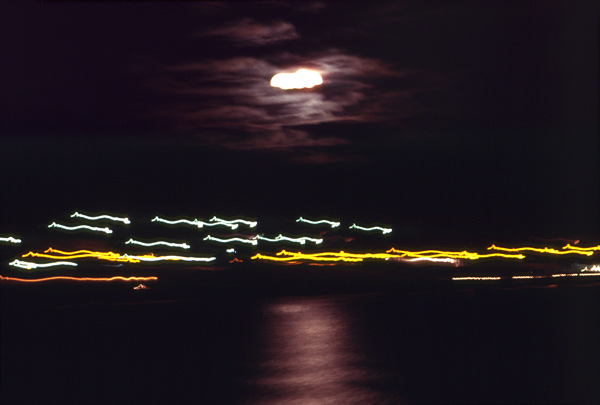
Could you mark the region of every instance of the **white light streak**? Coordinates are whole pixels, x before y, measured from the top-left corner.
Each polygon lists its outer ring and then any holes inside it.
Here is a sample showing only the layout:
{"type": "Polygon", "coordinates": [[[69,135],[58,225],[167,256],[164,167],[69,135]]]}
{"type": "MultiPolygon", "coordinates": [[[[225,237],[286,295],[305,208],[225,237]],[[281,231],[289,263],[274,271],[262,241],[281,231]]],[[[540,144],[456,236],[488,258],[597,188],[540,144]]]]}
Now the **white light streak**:
{"type": "Polygon", "coordinates": [[[49,263],[41,264],[36,263],[32,262],[22,261],[17,259],[10,263],[10,265],[21,268],[28,269],[33,269],[41,267],[49,267],[65,265],[72,266],[77,266],[77,263],[65,261],[61,261],[49,263]]]}
{"type": "Polygon", "coordinates": [[[259,235],[255,236],[259,240],[263,240],[269,242],[275,242],[287,241],[304,245],[307,241],[312,242],[316,244],[321,244],[323,241],[323,239],[319,239],[307,237],[303,237],[293,238],[284,236],[281,234],[274,238],[269,238],[259,235]]]}
{"type": "Polygon", "coordinates": [[[190,249],[190,245],[186,243],[173,243],[164,241],[160,241],[148,243],[135,240],[131,239],[124,243],[127,244],[135,244],[143,246],[154,246],[163,245],[173,247],[177,247],[185,249],[190,249]]]}
{"type": "Polygon", "coordinates": [[[406,261],[413,262],[424,261],[437,262],[456,263],[455,259],[449,258],[440,258],[424,257],[420,257],[418,258],[406,259],[406,261]]]}
{"type": "Polygon", "coordinates": [[[11,243],[18,244],[22,242],[21,239],[18,239],[11,236],[7,237],[0,237],[0,242],[7,242],[11,243]]]}
{"type": "Polygon", "coordinates": [[[71,227],[59,224],[58,224],[54,222],[48,226],[49,228],[54,227],[63,228],[61,229],[70,230],[74,230],[85,229],[97,232],[105,232],[103,233],[111,234],[113,231],[107,227],[103,228],[93,227],[85,225],[82,225],[71,227]]]}
{"type": "Polygon", "coordinates": [[[385,228],[376,226],[367,228],[365,227],[359,226],[354,223],[353,225],[349,227],[349,229],[353,229],[352,228],[361,230],[365,231],[369,231],[378,230],[382,231],[382,234],[387,234],[392,232],[392,229],[390,228],[385,228]]]}
{"type": "Polygon", "coordinates": [[[196,257],[176,256],[172,255],[155,257],[151,256],[145,256],[147,255],[142,256],[130,255],[126,254],[121,257],[128,258],[143,261],[149,261],[151,262],[168,260],[173,261],[186,261],[203,262],[207,262],[216,260],[216,257],[196,257]]]}
{"type": "Polygon", "coordinates": [[[197,219],[191,220],[182,219],[178,220],[169,220],[156,216],[151,222],[161,222],[173,225],[181,224],[182,223],[198,227],[198,228],[202,228],[205,226],[226,226],[232,229],[238,229],[238,225],[235,223],[230,224],[223,222],[216,222],[212,223],[201,221],[197,219]]]}
{"type": "Polygon", "coordinates": [[[325,220],[312,221],[312,220],[305,219],[302,217],[301,217],[295,221],[298,222],[303,222],[311,224],[316,225],[324,223],[329,225],[333,228],[338,227],[340,224],[340,222],[337,222],[325,220]]]}
{"type": "Polygon", "coordinates": [[[203,239],[205,240],[214,241],[220,243],[234,243],[236,242],[249,244],[256,245],[259,243],[256,239],[251,239],[235,238],[223,239],[210,236],[212,235],[208,235],[203,239]]]}
{"type": "Polygon", "coordinates": [[[257,222],[255,221],[249,221],[241,219],[227,220],[219,218],[215,216],[209,220],[212,222],[216,222],[230,225],[232,224],[236,224],[240,223],[248,226],[251,228],[253,228],[257,226],[257,222]]]}
{"type": "Polygon", "coordinates": [[[94,216],[96,217],[89,216],[75,212],[75,213],[70,216],[73,217],[78,217],[90,220],[96,220],[107,219],[113,221],[126,223],[124,224],[130,224],[130,220],[126,217],[117,217],[106,215],[94,216]]]}
{"type": "Polygon", "coordinates": [[[592,267],[588,269],[587,266],[585,268],[581,269],[581,272],[600,272],[600,265],[593,265],[592,267]]]}

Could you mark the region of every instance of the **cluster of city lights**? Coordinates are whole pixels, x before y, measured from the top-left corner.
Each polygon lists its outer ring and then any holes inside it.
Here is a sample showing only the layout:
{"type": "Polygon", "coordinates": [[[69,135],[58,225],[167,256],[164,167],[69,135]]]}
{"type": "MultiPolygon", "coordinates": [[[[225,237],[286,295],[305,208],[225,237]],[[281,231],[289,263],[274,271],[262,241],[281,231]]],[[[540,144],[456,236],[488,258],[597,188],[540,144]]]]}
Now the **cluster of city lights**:
{"type": "MultiPolygon", "coordinates": [[[[169,225],[185,225],[200,229],[207,227],[220,227],[227,228],[220,236],[213,236],[217,230],[203,237],[203,241],[213,244],[209,249],[215,252],[227,253],[225,261],[229,263],[239,263],[247,260],[269,262],[280,264],[301,264],[313,266],[334,266],[372,261],[386,261],[390,263],[425,263],[429,265],[444,265],[467,266],[467,262],[488,259],[519,261],[539,255],[573,255],[591,257],[600,253],[600,245],[587,247],[573,246],[580,242],[563,239],[553,247],[502,247],[493,244],[481,252],[438,250],[406,250],[393,247],[372,252],[361,251],[359,247],[352,252],[332,250],[329,246],[335,246],[334,240],[353,241],[346,237],[351,230],[374,234],[388,235],[392,233],[392,227],[359,225],[355,222],[348,226],[350,222],[341,227],[341,222],[314,217],[310,219],[299,217],[295,222],[328,229],[320,229],[313,237],[305,236],[304,230],[300,235],[272,233],[273,237],[266,236],[260,231],[253,230],[251,235],[226,231],[242,228],[257,228],[258,221],[239,218],[226,219],[215,216],[207,221],[189,217],[175,217],[171,219],[156,216],[149,221],[169,225]],[[248,254],[248,249],[239,254],[236,249],[242,250],[240,245],[262,246],[268,244],[282,244],[278,249],[293,244],[312,247],[313,251],[306,247],[306,252],[294,252],[282,250],[277,253],[259,252],[248,254]]],[[[8,263],[11,267],[27,270],[53,268],[76,267],[78,259],[92,259],[114,262],[103,266],[120,267],[127,263],[156,263],[160,262],[203,263],[216,262],[217,253],[210,254],[206,257],[190,255],[175,255],[170,248],[191,250],[192,246],[182,239],[169,238],[149,238],[145,240],[122,238],[119,243],[167,251],[166,255],[155,255],[156,252],[139,254],[108,251],[82,250],[66,251],[50,248],[42,252],[31,251],[8,263]],[[39,258],[41,263],[36,263],[33,258],[39,258]]],[[[462,274],[458,277],[448,274],[447,279],[454,281],[492,281],[504,279],[525,280],[544,278],[579,277],[600,277],[600,264],[573,264],[570,268],[566,267],[553,272],[549,266],[546,274],[536,274],[532,271],[523,275],[473,274],[462,274]]],[[[53,222],[47,227],[70,231],[86,231],[111,235],[114,231],[105,225],[110,222],[128,225],[132,223],[127,216],[99,215],[87,215],[76,211],[69,217],[78,219],[70,224],[53,222]],[[95,225],[85,221],[98,221],[95,225]]],[[[0,280],[24,281],[28,282],[53,280],[108,281],[118,280],[129,281],[153,281],[156,277],[143,277],[133,278],[120,276],[107,278],[69,277],[58,276],[35,279],[22,279],[0,276],[0,280]]],[[[0,243],[21,244],[21,239],[6,234],[0,237],[0,243]]],[[[192,245],[198,243],[199,237],[192,239],[192,245]]],[[[143,249],[138,247],[132,252],[143,249]]],[[[542,243],[550,243],[548,239],[542,243]]],[[[372,225],[381,223],[366,223],[372,225]]]]}

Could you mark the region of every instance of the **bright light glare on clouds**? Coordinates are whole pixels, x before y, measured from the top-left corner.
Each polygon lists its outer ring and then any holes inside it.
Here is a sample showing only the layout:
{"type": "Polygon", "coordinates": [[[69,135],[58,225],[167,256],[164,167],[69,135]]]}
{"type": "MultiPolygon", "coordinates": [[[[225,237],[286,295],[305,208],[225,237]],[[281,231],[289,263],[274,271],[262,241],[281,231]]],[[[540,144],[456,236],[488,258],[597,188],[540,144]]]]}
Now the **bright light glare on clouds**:
{"type": "Polygon", "coordinates": [[[297,157],[299,150],[313,155],[301,157],[303,162],[317,163],[354,159],[334,146],[349,144],[349,140],[339,135],[318,136],[310,132],[310,127],[326,123],[394,122],[418,113],[414,100],[415,91],[403,84],[406,78],[414,79],[416,73],[395,70],[380,60],[357,56],[334,49],[306,55],[298,55],[287,52],[264,57],[241,56],[223,59],[212,59],[170,66],[166,71],[167,76],[161,85],[164,90],[176,96],[175,102],[163,114],[169,118],[177,129],[206,144],[237,150],[293,151],[297,157]],[[320,75],[327,78],[327,85],[316,91],[283,91],[270,85],[269,80],[290,66],[308,66],[320,75]],[[377,85],[385,78],[386,86],[377,85]]]}
{"type": "Polygon", "coordinates": [[[300,69],[294,73],[279,73],[272,77],[271,82],[270,81],[271,86],[280,88],[285,90],[292,89],[310,88],[323,83],[322,77],[318,72],[305,69],[300,69]]]}

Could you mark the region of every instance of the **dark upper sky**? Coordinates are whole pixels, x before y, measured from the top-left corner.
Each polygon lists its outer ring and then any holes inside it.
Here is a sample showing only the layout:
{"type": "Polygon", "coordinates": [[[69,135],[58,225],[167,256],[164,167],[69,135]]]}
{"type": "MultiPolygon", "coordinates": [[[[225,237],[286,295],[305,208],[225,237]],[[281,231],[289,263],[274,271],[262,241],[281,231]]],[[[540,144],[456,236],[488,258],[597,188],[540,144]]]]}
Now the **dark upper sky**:
{"type": "Polygon", "coordinates": [[[1,7],[0,35],[2,53],[0,95],[2,158],[2,233],[37,209],[54,216],[73,209],[154,212],[175,215],[210,215],[214,212],[251,215],[328,215],[352,220],[379,221],[397,225],[400,235],[505,235],[515,233],[548,237],[598,235],[599,206],[598,73],[600,7],[593,1],[397,1],[364,3],[343,1],[237,2],[19,2],[1,7]],[[312,89],[287,91],[268,86],[272,75],[303,67],[320,71],[325,83],[312,89]]]}

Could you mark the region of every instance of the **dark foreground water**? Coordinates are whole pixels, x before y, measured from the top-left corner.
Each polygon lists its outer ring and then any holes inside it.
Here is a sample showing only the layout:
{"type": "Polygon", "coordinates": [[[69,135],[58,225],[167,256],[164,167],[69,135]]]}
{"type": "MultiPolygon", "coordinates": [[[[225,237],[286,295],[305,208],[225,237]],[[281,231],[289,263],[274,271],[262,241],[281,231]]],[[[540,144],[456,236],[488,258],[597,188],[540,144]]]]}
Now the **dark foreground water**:
{"type": "Polygon", "coordinates": [[[525,284],[492,287],[439,285],[387,288],[371,291],[329,292],[310,287],[304,291],[259,288],[257,284],[238,283],[219,275],[182,289],[179,295],[175,285],[133,292],[130,285],[91,286],[78,284],[2,285],[1,374],[2,404],[78,403],[134,404],[139,403],[347,404],[458,403],[600,403],[600,286],[588,284],[541,285],[523,288],[525,284]]]}

